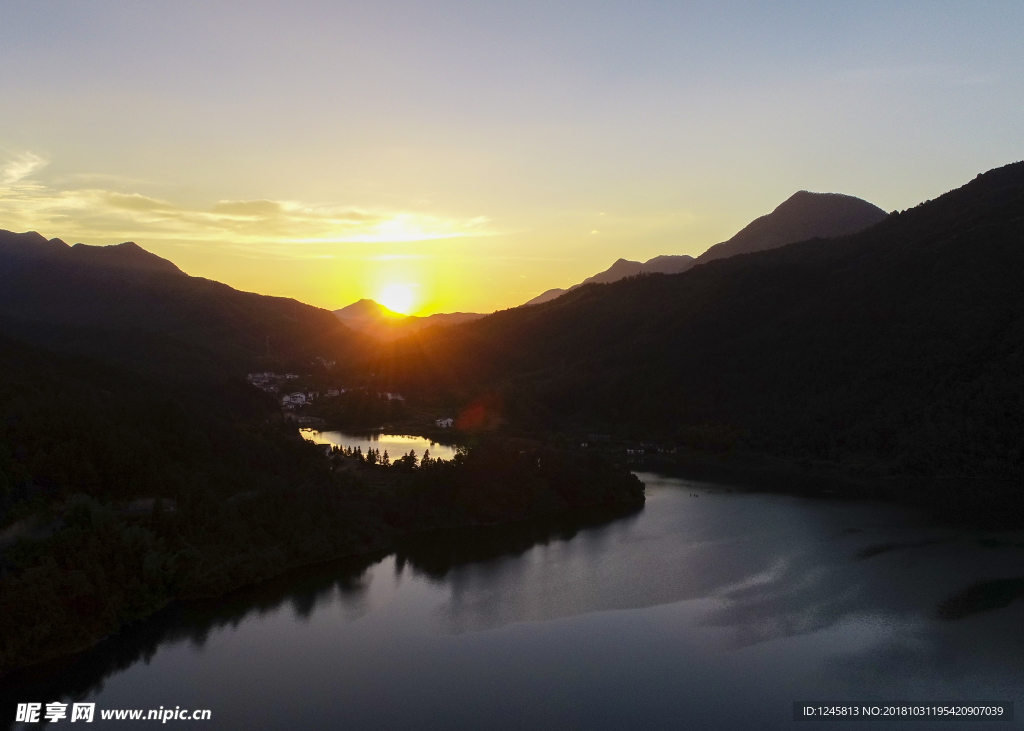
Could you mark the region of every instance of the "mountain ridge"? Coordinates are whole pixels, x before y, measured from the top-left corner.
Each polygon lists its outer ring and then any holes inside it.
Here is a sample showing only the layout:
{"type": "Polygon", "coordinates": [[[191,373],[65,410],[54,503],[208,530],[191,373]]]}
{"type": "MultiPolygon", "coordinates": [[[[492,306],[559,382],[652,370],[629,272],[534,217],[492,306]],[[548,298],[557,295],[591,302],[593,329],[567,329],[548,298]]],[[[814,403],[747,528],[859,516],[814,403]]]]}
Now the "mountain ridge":
{"type": "Polygon", "coordinates": [[[813,239],[830,239],[856,233],[884,220],[888,214],[880,208],[860,198],[836,193],[815,193],[802,190],[793,194],[770,213],[755,219],[727,241],[714,245],[696,258],[696,264],[740,254],[773,249],[791,243],[813,239]]]}
{"type": "Polygon", "coordinates": [[[34,232],[23,234],[0,231],[0,327],[16,338],[50,349],[107,358],[144,370],[158,369],[168,375],[204,378],[243,374],[251,370],[305,366],[319,357],[343,363],[365,345],[365,337],[349,329],[329,312],[291,299],[239,291],[223,283],[187,275],[170,262],[130,242],[109,247],[69,246],[59,239],[48,239],[34,232]]]}
{"type": "Polygon", "coordinates": [[[408,316],[391,310],[371,299],[363,298],[352,304],[332,312],[337,318],[351,328],[385,341],[390,341],[400,338],[427,327],[452,325],[472,321],[486,315],[475,313],[437,313],[427,316],[408,316]]]}
{"type": "Polygon", "coordinates": [[[375,367],[388,373],[393,386],[409,394],[430,394],[441,402],[470,404],[484,398],[506,420],[523,428],[645,435],[678,440],[702,428],[733,435],[744,448],[762,454],[873,466],[881,474],[1024,477],[1024,399],[1024,173],[1024,162],[989,171],[965,185],[854,234],[828,240],[811,239],[776,248],[711,260],[680,274],[637,277],[577,289],[553,301],[526,308],[511,308],[458,328],[416,335],[379,354],[375,367]]]}
{"type": "Polygon", "coordinates": [[[140,271],[153,271],[188,276],[173,263],[148,251],[131,241],[108,246],[98,246],[79,243],[70,246],[60,238],[47,239],[35,231],[17,233],[0,229],[0,266],[23,266],[31,262],[54,261],[140,271]]]}
{"type": "Polygon", "coordinates": [[[645,273],[677,274],[712,260],[756,251],[773,249],[794,242],[815,238],[828,239],[855,233],[883,220],[887,214],[880,208],[857,197],[835,193],[817,193],[801,190],[786,199],[770,213],[759,217],[747,225],[728,240],[712,246],[696,258],[686,255],[661,255],[642,263],[619,258],[610,268],[566,289],[550,289],[525,303],[529,305],[541,304],[590,283],[608,283],[627,277],[645,273]]]}

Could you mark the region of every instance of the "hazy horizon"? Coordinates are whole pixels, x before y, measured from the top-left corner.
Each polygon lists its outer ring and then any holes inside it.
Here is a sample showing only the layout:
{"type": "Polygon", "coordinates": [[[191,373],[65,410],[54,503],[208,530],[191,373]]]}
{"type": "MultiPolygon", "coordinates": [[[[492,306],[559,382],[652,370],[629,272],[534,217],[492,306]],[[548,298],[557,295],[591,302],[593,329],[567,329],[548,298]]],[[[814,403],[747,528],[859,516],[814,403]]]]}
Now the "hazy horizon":
{"type": "Polygon", "coordinates": [[[642,261],[661,254],[700,254],[801,189],[854,195],[889,210],[906,208],[961,185],[979,172],[1023,158],[1016,122],[1024,111],[1024,64],[1017,35],[1024,18],[1020,4],[861,3],[844,9],[792,3],[778,6],[625,3],[489,6],[455,2],[291,6],[182,3],[160,8],[110,2],[11,5],[0,30],[0,89],[6,104],[0,132],[0,227],[96,245],[132,240],[195,275],[332,309],[393,290],[409,295],[408,312],[490,311],[520,304],[547,289],[572,285],[622,257],[642,261]]]}

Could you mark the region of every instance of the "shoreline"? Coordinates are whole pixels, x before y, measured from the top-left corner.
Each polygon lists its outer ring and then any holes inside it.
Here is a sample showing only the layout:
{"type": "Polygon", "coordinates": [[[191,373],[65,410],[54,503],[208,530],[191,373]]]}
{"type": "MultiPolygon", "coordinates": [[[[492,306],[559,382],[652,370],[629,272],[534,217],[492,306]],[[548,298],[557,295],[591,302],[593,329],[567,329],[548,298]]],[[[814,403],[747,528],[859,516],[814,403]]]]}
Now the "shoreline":
{"type": "Polygon", "coordinates": [[[723,458],[704,455],[685,455],[683,459],[646,458],[629,466],[672,477],[718,483],[730,483],[737,488],[792,495],[810,499],[870,500],[923,510],[935,519],[953,525],[986,529],[1024,530],[1024,483],[1014,478],[857,474],[839,465],[823,464],[806,465],[794,460],[786,460],[754,454],[742,454],[723,458]],[[1019,486],[1016,491],[1005,488],[1019,486]]]}
{"type": "MultiPolygon", "coordinates": [[[[751,454],[741,454],[724,457],[698,454],[650,457],[618,467],[721,485],[735,489],[794,495],[806,499],[870,500],[922,510],[942,522],[977,528],[1018,530],[1024,527],[1024,511],[1006,510],[1004,492],[996,496],[1004,499],[984,501],[985,494],[980,490],[956,502],[947,496],[962,493],[965,481],[977,487],[994,482],[1003,487],[1016,481],[977,480],[853,475],[834,465],[808,465],[751,454]],[[935,500],[936,486],[945,486],[946,498],[935,500]]],[[[299,570],[350,558],[397,551],[401,543],[423,536],[443,536],[469,530],[482,531],[558,516],[577,514],[602,507],[627,514],[630,506],[642,506],[645,499],[642,489],[637,500],[624,492],[596,500],[545,507],[537,505],[526,508],[527,512],[489,520],[486,515],[454,517],[454,522],[446,523],[443,515],[434,515],[438,522],[423,528],[375,522],[367,532],[355,533],[344,549],[266,569],[254,580],[230,581],[213,589],[213,584],[201,580],[193,591],[184,590],[155,605],[142,616],[121,623],[118,629],[73,647],[61,646],[27,663],[16,664],[0,672],[0,680],[6,680],[20,672],[89,651],[129,627],[146,621],[175,601],[218,601],[238,591],[281,579],[299,570]]],[[[366,467],[356,471],[376,472],[379,468],[366,467]]]]}
{"type": "Polygon", "coordinates": [[[186,593],[168,598],[141,617],[123,623],[114,631],[72,648],[57,649],[29,663],[17,665],[0,672],[0,683],[16,679],[18,675],[46,665],[72,659],[121,634],[124,630],[146,622],[175,602],[209,602],[223,600],[235,593],[283,579],[289,574],[338,561],[379,554],[386,556],[398,551],[402,542],[423,536],[455,534],[466,531],[486,530],[577,514],[604,508],[622,514],[615,517],[625,517],[633,512],[630,508],[642,509],[645,499],[641,492],[641,499],[585,503],[504,520],[481,522],[466,522],[396,531],[375,536],[369,545],[320,557],[310,561],[301,561],[289,564],[254,581],[245,581],[231,584],[215,592],[186,593]]]}

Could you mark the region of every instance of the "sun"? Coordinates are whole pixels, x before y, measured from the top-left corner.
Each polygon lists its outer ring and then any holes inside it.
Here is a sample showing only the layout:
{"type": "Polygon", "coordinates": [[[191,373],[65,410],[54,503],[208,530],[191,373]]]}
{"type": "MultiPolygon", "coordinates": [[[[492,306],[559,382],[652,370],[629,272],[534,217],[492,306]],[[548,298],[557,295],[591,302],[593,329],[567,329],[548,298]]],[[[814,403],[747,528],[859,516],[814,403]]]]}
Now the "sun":
{"type": "Polygon", "coordinates": [[[388,309],[401,314],[408,315],[412,308],[414,297],[412,290],[407,285],[394,284],[386,286],[380,294],[378,301],[388,309]]]}

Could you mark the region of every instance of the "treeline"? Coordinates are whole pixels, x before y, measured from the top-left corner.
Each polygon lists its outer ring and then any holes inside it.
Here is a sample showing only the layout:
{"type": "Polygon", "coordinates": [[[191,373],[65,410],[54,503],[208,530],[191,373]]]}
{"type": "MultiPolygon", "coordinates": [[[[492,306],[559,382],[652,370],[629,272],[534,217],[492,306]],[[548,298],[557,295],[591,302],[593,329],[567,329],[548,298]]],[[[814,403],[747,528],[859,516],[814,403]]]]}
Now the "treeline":
{"type": "Polygon", "coordinates": [[[414,415],[401,399],[389,399],[383,394],[378,393],[371,388],[354,388],[335,396],[318,399],[304,409],[303,414],[325,419],[330,426],[342,428],[376,428],[383,425],[404,422],[414,415]]]}
{"type": "MultiPolygon", "coordinates": [[[[306,618],[323,597],[337,591],[350,596],[366,592],[367,586],[360,578],[369,566],[382,559],[382,553],[374,552],[295,570],[285,577],[242,589],[216,601],[175,602],[145,622],[131,623],[90,651],[68,658],[57,673],[24,673],[5,677],[0,692],[0,716],[13,721],[17,702],[73,697],[82,698],[100,688],[109,676],[141,660],[148,660],[164,642],[186,641],[201,649],[215,628],[233,626],[252,613],[264,614],[286,603],[297,613],[306,618]]],[[[537,519],[478,529],[474,528],[438,533],[411,534],[398,540],[394,548],[397,565],[438,579],[457,567],[521,554],[538,545],[569,540],[580,531],[638,513],[643,504],[630,507],[611,505],[554,514],[537,519]]]]}
{"type": "Polygon", "coordinates": [[[587,463],[496,443],[482,444],[448,464],[406,455],[388,466],[366,464],[358,470],[332,470],[330,456],[286,425],[271,398],[242,382],[225,382],[216,387],[161,381],[78,357],[60,356],[4,339],[0,343],[0,618],[0,672],[85,646],[179,597],[213,596],[276,576],[295,566],[387,548],[401,532],[520,519],[583,504],[643,502],[642,484],[609,465],[587,463]],[[510,466],[509,475],[487,474],[510,466]]]}
{"type": "Polygon", "coordinates": [[[354,490],[342,491],[346,478],[329,474],[321,453],[284,425],[274,402],[242,382],[187,385],[158,381],[84,358],[60,356],[4,339],[0,343],[0,612],[0,670],[82,646],[182,594],[213,593],[279,573],[285,566],[371,545],[377,531],[360,529],[358,518],[374,521],[354,490]]]}
{"type": "Polygon", "coordinates": [[[413,451],[393,458],[387,452],[334,449],[342,458],[354,460],[372,471],[385,471],[391,479],[387,508],[389,522],[404,530],[420,530],[433,527],[495,524],[563,511],[575,507],[644,502],[644,484],[626,469],[612,464],[601,455],[592,452],[554,449],[530,440],[496,437],[480,439],[472,448],[460,448],[451,460],[431,459],[428,451],[419,459],[413,451]]]}

